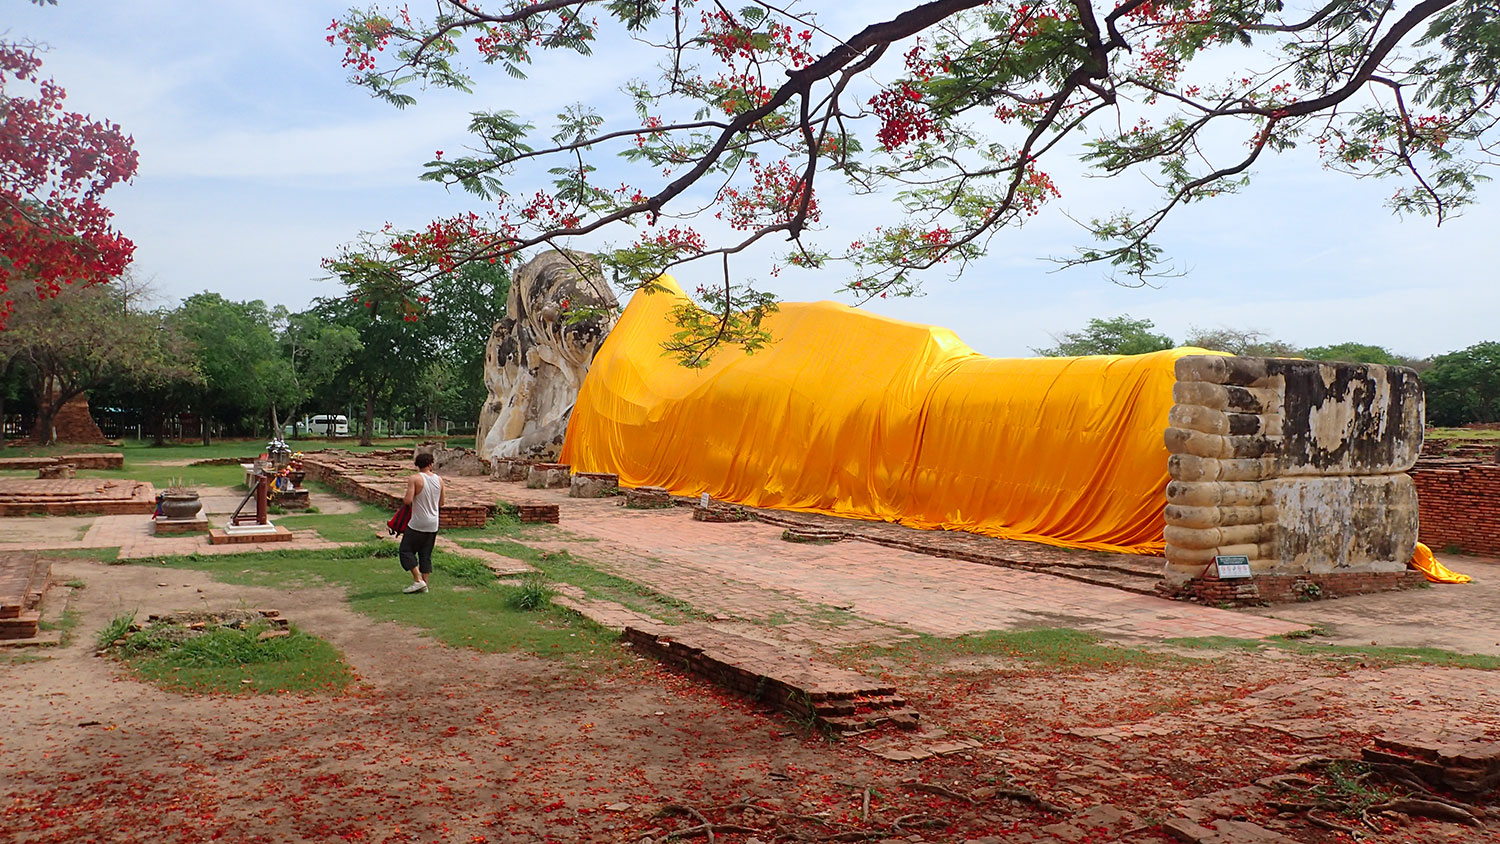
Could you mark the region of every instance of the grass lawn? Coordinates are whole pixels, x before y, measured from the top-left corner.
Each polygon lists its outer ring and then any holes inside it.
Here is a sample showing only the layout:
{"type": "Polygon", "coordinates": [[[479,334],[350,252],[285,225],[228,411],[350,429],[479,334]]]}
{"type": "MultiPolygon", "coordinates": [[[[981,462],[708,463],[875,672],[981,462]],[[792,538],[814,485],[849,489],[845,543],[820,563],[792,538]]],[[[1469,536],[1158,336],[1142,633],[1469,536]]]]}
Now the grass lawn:
{"type": "Polygon", "coordinates": [[[325,584],[345,588],[350,607],[376,620],[395,622],[419,628],[447,645],[489,652],[519,651],[581,663],[601,660],[620,664],[627,658],[613,646],[614,634],[577,615],[549,604],[531,612],[516,607],[524,588],[498,583],[491,571],[480,562],[439,550],[435,554],[430,593],[410,595],[400,592],[411,580],[396,560],[396,544],[373,542],[322,551],[279,551],[240,555],[195,555],[165,558],[166,566],[205,571],[222,582],[281,588],[325,584]]]}
{"type": "Polygon", "coordinates": [[[870,645],[846,649],[842,653],[843,659],[860,666],[872,660],[895,663],[908,668],[938,666],[949,660],[962,657],[987,656],[1010,658],[1039,663],[1061,669],[1110,669],[1131,666],[1150,667],[1185,661],[1184,658],[1139,648],[1114,645],[1091,633],[1069,628],[1043,628],[1023,631],[994,631],[949,638],[921,634],[892,646],[870,645]]]}
{"type": "Polygon", "coordinates": [[[1493,430],[1458,428],[1431,428],[1426,433],[1426,438],[1430,439],[1451,440],[1477,440],[1481,441],[1500,440],[1500,430],[1493,430]]]}
{"type": "Polygon", "coordinates": [[[1225,637],[1182,638],[1165,640],[1161,645],[1176,651],[1202,652],[1202,659],[1159,650],[1157,646],[1117,646],[1093,634],[1069,628],[1046,628],[1022,631],[999,631],[948,638],[921,635],[891,647],[867,646],[843,650],[841,658],[859,667],[873,660],[910,668],[938,667],[948,660],[962,657],[983,656],[1009,657],[1061,669],[1110,669],[1124,667],[1154,667],[1203,661],[1214,657],[1214,652],[1280,650],[1308,656],[1335,659],[1357,658],[1365,663],[1381,666],[1416,664],[1495,670],[1500,670],[1500,658],[1431,648],[1332,645],[1308,641],[1306,637],[1282,636],[1260,640],[1225,637]]]}
{"type": "Polygon", "coordinates": [[[544,574],[547,579],[566,583],[579,587],[590,597],[614,602],[671,624],[711,618],[710,614],[700,611],[687,602],[671,597],[649,587],[604,571],[566,552],[543,552],[518,543],[502,539],[478,540],[461,538],[456,541],[462,546],[487,550],[528,563],[544,574]]]}
{"type": "MultiPolygon", "coordinates": [[[[44,447],[6,447],[0,454],[6,457],[53,456],[68,454],[111,452],[123,452],[128,466],[132,460],[194,460],[231,457],[252,457],[263,452],[268,440],[263,438],[218,439],[206,447],[195,441],[171,441],[161,447],[154,447],[149,440],[124,439],[119,446],[101,445],[74,445],[66,444],[44,447]]],[[[310,451],[333,448],[361,451],[381,450],[393,448],[409,448],[420,442],[443,440],[441,436],[419,438],[407,437],[375,440],[371,446],[358,446],[358,437],[336,438],[307,438],[288,440],[289,445],[296,451],[310,451]]],[[[452,438],[453,445],[473,445],[473,436],[452,438]]]]}
{"type": "Polygon", "coordinates": [[[1366,662],[1382,666],[1417,664],[1488,670],[1500,670],[1500,657],[1463,653],[1428,647],[1392,647],[1372,645],[1349,646],[1312,642],[1303,637],[1280,636],[1259,640],[1215,636],[1166,640],[1165,644],[1178,648],[1209,650],[1250,650],[1276,649],[1305,655],[1335,658],[1357,657],[1366,662]]]}
{"type": "Polygon", "coordinates": [[[342,691],[353,679],[353,673],[338,651],[327,642],[294,628],[282,633],[265,622],[255,622],[240,628],[214,627],[200,633],[174,623],[155,622],[138,631],[131,631],[134,613],[117,617],[99,634],[99,650],[125,663],[137,677],[174,692],[235,694],[296,692],[307,693],[342,691]]]}

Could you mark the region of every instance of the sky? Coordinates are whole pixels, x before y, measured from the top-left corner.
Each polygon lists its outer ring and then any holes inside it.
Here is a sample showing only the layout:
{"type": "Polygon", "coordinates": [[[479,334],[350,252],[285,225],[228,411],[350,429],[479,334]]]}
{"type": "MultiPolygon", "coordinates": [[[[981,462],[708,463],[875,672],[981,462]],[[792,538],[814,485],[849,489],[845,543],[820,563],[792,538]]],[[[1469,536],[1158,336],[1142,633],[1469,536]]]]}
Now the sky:
{"type": "MultiPolygon", "coordinates": [[[[41,7],[10,0],[3,37],[45,44],[43,72],[68,90],[68,107],[119,123],[134,137],[141,164],[135,180],[105,195],[120,230],[137,244],[134,272],[153,283],[167,303],[206,289],[236,300],[259,299],[296,310],[342,289],[324,276],[319,262],[358,235],[387,223],[406,228],[486,204],[417,178],[435,150],[462,150],[471,111],[508,108],[543,126],[571,102],[589,102],[611,118],[625,110],[618,86],[649,69],[651,59],[626,44],[601,44],[594,59],[542,64],[520,83],[495,68],[477,66],[475,94],[428,90],[412,108],[397,110],[350,86],[324,30],[346,4],[283,0],[243,4],[137,0],[126,3],[68,0],[41,7]]],[[[1495,339],[1493,314],[1500,310],[1500,186],[1482,186],[1478,205],[1439,228],[1428,218],[1399,219],[1381,204],[1397,185],[1362,181],[1323,170],[1311,155],[1299,152],[1262,161],[1247,192],[1186,207],[1168,221],[1162,243],[1187,273],[1153,288],[1121,287],[1097,266],[1058,270],[1046,257],[1068,254],[1088,238],[1069,217],[1084,219],[1127,206],[1146,208],[1157,194],[1142,181],[1086,179],[1075,161],[1052,172],[1064,196],[1022,228],[994,238],[988,255],[955,280],[942,273],[929,277],[923,297],[872,303],[874,313],[950,328],[978,351],[992,356],[1025,356],[1095,318],[1127,313],[1180,340],[1192,328],[1252,329],[1304,347],[1354,341],[1384,346],[1399,354],[1422,358],[1495,339]]],[[[767,276],[767,260],[741,270],[788,301],[838,299],[838,270],[767,276]]],[[[836,235],[854,235],[890,218],[889,199],[830,200],[823,214],[836,235]]],[[[882,4],[835,4],[823,21],[831,31],[852,33],[882,4]]],[[[685,288],[717,281],[718,266],[704,264],[678,273],[685,288]]]]}

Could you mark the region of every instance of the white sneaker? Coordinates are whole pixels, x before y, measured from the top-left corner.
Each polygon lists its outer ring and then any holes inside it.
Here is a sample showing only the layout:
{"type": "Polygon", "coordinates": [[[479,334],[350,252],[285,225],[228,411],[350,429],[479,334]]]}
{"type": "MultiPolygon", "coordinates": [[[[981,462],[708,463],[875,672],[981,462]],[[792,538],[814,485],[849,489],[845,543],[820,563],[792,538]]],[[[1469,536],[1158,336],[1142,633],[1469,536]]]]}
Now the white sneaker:
{"type": "Polygon", "coordinates": [[[403,592],[408,594],[425,592],[429,589],[425,582],[415,582],[403,590],[403,592]]]}

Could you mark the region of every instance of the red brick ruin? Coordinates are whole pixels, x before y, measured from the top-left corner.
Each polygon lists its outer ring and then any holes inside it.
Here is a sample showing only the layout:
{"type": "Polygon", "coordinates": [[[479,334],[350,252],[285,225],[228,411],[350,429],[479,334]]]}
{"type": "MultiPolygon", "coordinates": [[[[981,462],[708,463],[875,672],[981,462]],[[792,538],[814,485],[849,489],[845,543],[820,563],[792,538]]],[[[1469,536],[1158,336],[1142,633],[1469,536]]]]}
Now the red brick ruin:
{"type": "MultiPolygon", "coordinates": [[[[91,414],[87,394],[81,393],[64,404],[54,419],[54,428],[56,432],[56,442],[72,444],[110,444],[110,440],[106,438],[91,414]]],[[[34,425],[30,438],[33,442],[41,442],[46,438],[34,425]]]]}
{"type": "Polygon", "coordinates": [[[1445,552],[1500,557],[1500,441],[1459,442],[1436,440],[1424,444],[1423,454],[1411,472],[1418,491],[1421,540],[1439,554],[1445,552]]]}

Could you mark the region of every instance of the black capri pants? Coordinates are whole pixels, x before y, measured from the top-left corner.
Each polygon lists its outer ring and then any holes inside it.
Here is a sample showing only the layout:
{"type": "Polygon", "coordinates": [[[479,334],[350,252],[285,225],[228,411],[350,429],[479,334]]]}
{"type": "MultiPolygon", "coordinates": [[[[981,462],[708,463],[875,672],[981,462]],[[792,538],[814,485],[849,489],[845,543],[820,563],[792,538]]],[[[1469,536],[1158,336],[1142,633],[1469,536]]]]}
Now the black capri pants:
{"type": "Polygon", "coordinates": [[[431,532],[408,529],[403,532],[399,550],[400,561],[404,570],[409,571],[420,566],[420,573],[427,574],[432,573],[432,554],[437,534],[436,530],[431,532]]]}

